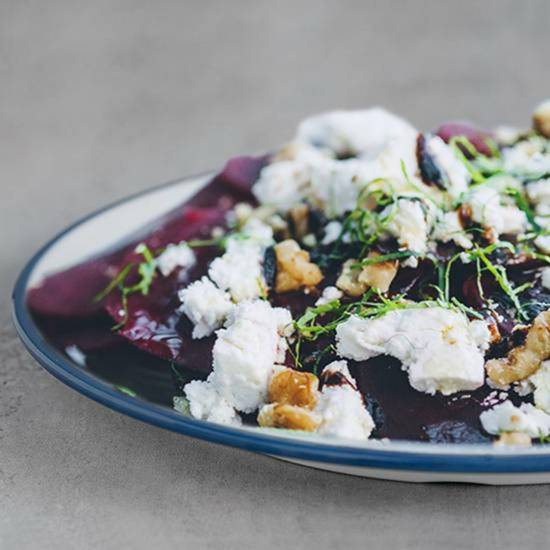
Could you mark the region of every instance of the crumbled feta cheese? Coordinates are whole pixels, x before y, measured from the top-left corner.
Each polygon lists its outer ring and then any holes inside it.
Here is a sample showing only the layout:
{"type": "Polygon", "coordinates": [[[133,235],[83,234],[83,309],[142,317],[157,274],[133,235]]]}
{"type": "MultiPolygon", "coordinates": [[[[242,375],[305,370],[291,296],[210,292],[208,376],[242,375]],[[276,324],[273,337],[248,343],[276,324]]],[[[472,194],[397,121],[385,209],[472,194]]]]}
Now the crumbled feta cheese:
{"type": "Polygon", "coordinates": [[[338,155],[361,155],[371,157],[376,156],[391,139],[408,134],[416,134],[416,130],[405,120],[379,107],[357,111],[336,111],[319,114],[306,119],[300,123],[297,132],[296,141],[308,143],[317,147],[329,148],[338,155]]]}
{"type": "Polygon", "coordinates": [[[241,229],[239,238],[246,238],[248,243],[250,241],[259,246],[263,251],[274,243],[273,236],[273,230],[271,226],[263,222],[257,218],[250,218],[241,229]]]}
{"type": "Polygon", "coordinates": [[[371,163],[355,159],[339,161],[333,160],[318,164],[311,169],[311,186],[307,194],[308,201],[322,209],[328,217],[335,217],[355,209],[359,192],[371,181],[377,176],[371,163]]]}
{"type": "Polygon", "coordinates": [[[392,185],[396,186],[395,190],[400,191],[402,186],[404,189],[408,184],[403,173],[403,166],[406,172],[407,177],[421,187],[423,187],[421,180],[416,177],[418,170],[418,165],[416,152],[417,140],[417,132],[397,137],[389,141],[373,162],[377,172],[376,177],[392,180],[392,185]],[[401,187],[397,184],[402,183],[401,187]]]}
{"type": "Polygon", "coordinates": [[[169,244],[156,260],[158,269],[165,277],[170,275],[175,269],[179,267],[186,270],[194,266],[196,262],[196,258],[193,251],[186,242],[182,242],[179,244],[169,244]]]}
{"type": "Polygon", "coordinates": [[[520,137],[522,132],[518,128],[506,125],[502,125],[497,127],[494,131],[494,136],[497,143],[504,146],[509,146],[514,144],[520,137]]]}
{"type": "Polygon", "coordinates": [[[281,212],[285,212],[298,203],[302,201],[309,185],[311,177],[311,168],[309,164],[298,160],[276,162],[265,167],[261,171],[259,179],[257,180],[252,189],[255,196],[262,205],[272,206],[281,212]]]}
{"type": "Polygon", "coordinates": [[[550,235],[542,235],[540,236],[539,236],[533,241],[536,246],[539,250],[545,254],[546,254],[550,255],[550,235]]]}
{"type": "Polygon", "coordinates": [[[535,212],[540,216],[548,216],[550,213],[550,178],[546,178],[537,181],[528,183],[526,186],[526,192],[529,199],[535,206],[535,212]]]}
{"type": "Polygon", "coordinates": [[[492,335],[488,324],[483,320],[474,320],[469,322],[469,331],[476,345],[479,349],[483,351],[487,351],[491,344],[492,339],[492,335]]]}
{"type": "Polygon", "coordinates": [[[525,177],[539,177],[550,172],[550,155],[547,151],[547,142],[543,137],[535,136],[527,140],[521,141],[511,147],[503,149],[502,153],[504,169],[508,172],[525,177]]]}
{"type": "Polygon", "coordinates": [[[465,232],[461,222],[459,212],[457,211],[451,211],[453,212],[442,213],[436,223],[431,236],[435,241],[439,241],[444,243],[452,241],[458,246],[467,249],[471,248],[473,243],[468,234],[465,232]]]}
{"type": "Polygon", "coordinates": [[[330,244],[338,239],[341,233],[342,229],[342,224],[339,222],[334,220],[329,222],[324,229],[324,236],[320,244],[326,245],[330,244]]]}
{"type": "Polygon", "coordinates": [[[528,434],[531,438],[545,437],[549,435],[550,431],[550,415],[549,415],[530,404],[523,404],[519,407],[514,406],[511,401],[505,401],[480,414],[480,420],[483,427],[486,432],[497,435],[503,432],[520,432],[528,434]]]}
{"type": "Polygon", "coordinates": [[[234,301],[238,302],[255,299],[263,294],[266,288],[262,267],[265,248],[273,243],[273,232],[271,227],[255,218],[251,218],[246,223],[239,234],[228,239],[226,245],[226,252],[220,257],[214,259],[210,265],[208,273],[211,279],[223,290],[228,290],[234,301]]]}
{"type": "Polygon", "coordinates": [[[369,413],[366,409],[361,394],[357,389],[354,381],[349,372],[346,361],[336,361],[326,366],[321,375],[333,376],[335,372],[341,375],[340,379],[342,383],[338,385],[325,384],[320,395],[315,411],[321,416],[322,420],[317,432],[321,435],[349,439],[364,440],[368,439],[374,427],[374,423],[369,413]]]}
{"type": "Polygon", "coordinates": [[[390,355],[400,360],[408,372],[411,385],[417,390],[432,394],[438,391],[446,395],[463,390],[472,390],[482,385],[484,378],[484,356],[482,352],[486,348],[488,340],[488,331],[481,335],[480,326],[472,323],[461,313],[438,307],[394,310],[377,319],[362,319],[354,315],[336,328],[337,353],[342,357],[362,361],[380,355],[390,355]]]}
{"type": "Polygon", "coordinates": [[[487,184],[477,187],[473,189],[466,201],[469,205],[472,211],[472,219],[483,226],[492,230],[497,238],[501,233],[511,234],[519,234],[525,231],[528,224],[526,216],[524,212],[515,206],[501,204],[501,197],[499,190],[487,184]]]}
{"type": "Polygon", "coordinates": [[[333,301],[338,300],[343,296],[342,291],[337,288],[333,286],[327,286],[323,291],[321,296],[315,303],[316,306],[325,305],[333,301]]]}
{"type": "Polygon", "coordinates": [[[194,326],[192,336],[196,339],[211,335],[216,329],[220,328],[234,306],[231,301],[230,295],[217,287],[206,277],[203,278],[192,283],[178,293],[179,298],[182,303],[181,311],[193,322],[194,326]]]}
{"type": "Polygon", "coordinates": [[[380,215],[383,218],[388,217],[390,221],[386,226],[385,229],[388,234],[396,238],[400,246],[415,253],[422,254],[426,252],[427,246],[428,235],[430,228],[427,218],[426,213],[427,208],[421,200],[416,199],[400,198],[394,203],[386,207],[380,215]]]}
{"type": "Polygon", "coordinates": [[[286,348],[286,342],[283,336],[288,334],[292,320],[288,310],[280,308],[272,308],[268,302],[261,300],[253,302],[245,302],[237,306],[227,320],[227,327],[217,332],[217,338],[213,350],[213,371],[208,380],[227,401],[236,409],[243,412],[252,412],[265,402],[269,382],[275,363],[283,361],[286,348]]]}
{"type": "Polygon", "coordinates": [[[206,381],[195,380],[189,383],[185,386],[184,391],[189,403],[189,411],[194,418],[222,424],[239,426],[242,422],[240,417],[235,410],[217,391],[214,385],[206,381]]]}
{"type": "Polygon", "coordinates": [[[426,141],[426,151],[430,156],[440,172],[447,192],[452,199],[458,198],[461,194],[467,190],[470,179],[469,173],[463,163],[457,158],[452,149],[438,136],[429,136],[426,141]]]}
{"type": "Polygon", "coordinates": [[[547,289],[550,289],[550,267],[546,267],[542,269],[541,276],[541,282],[543,287],[547,289]]]}
{"type": "Polygon", "coordinates": [[[534,401],[536,406],[548,413],[550,413],[550,361],[544,361],[535,374],[530,377],[529,380],[533,387],[534,401]]]}

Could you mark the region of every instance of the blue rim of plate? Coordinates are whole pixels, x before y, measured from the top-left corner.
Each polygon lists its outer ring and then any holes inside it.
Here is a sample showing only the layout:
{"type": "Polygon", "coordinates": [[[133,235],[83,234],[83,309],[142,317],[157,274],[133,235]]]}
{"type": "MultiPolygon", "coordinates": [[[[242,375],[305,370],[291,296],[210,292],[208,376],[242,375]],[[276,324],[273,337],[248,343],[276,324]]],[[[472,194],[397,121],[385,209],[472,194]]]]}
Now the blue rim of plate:
{"type": "Polygon", "coordinates": [[[509,473],[513,474],[550,472],[550,452],[536,447],[520,451],[495,451],[491,445],[441,444],[417,442],[391,442],[377,447],[338,445],[288,437],[283,437],[258,431],[239,429],[186,417],[168,408],[141,400],[118,391],[111,385],[74,366],[62,353],[47,342],[34,322],[26,305],[26,294],[30,277],[35,267],[47,251],[73,230],[102,213],[140,197],[212,173],[206,173],[168,182],[131,195],[97,210],[75,222],[56,235],[34,254],[20,273],[13,291],[13,321],[20,339],[37,362],[59,380],[80,393],[112,409],[144,422],[169,430],[208,441],[259,453],[306,461],[377,469],[442,473],[495,474],[509,473]]]}

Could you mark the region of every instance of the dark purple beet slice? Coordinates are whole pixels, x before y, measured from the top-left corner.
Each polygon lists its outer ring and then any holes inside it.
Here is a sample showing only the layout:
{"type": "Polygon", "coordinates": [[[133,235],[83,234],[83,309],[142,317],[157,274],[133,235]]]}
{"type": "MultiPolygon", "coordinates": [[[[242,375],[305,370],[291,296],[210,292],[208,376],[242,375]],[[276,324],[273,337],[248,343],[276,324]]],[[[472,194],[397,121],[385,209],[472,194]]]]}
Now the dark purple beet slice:
{"type": "MultiPolygon", "coordinates": [[[[211,369],[210,350],[212,343],[210,339],[196,340],[191,339],[191,327],[182,319],[177,291],[190,281],[198,279],[207,272],[208,264],[219,253],[216,247],[196,248],[197,265],[182,277],[177,271],[168,277],[156,276],[147,295],[135,293],[128,296],[126,314],[124,310],[121,293],[116,289],[108,298],[106,305],[107,311],[117,323],[125,322],[118,333],[141,349],[167,360],[173,361],[196,370],[211,369]]],[[[149,236],[145,241],[151,249],[161,248],[170,243],[208,237],[213,227],[224,224],[225,212],[219,209],[195,208],[188,208],[182,220],[176,220],[149,236]]],[[[140,262],[141,256],[131,249],[117,267],[117,271],[130,262],[140,262]]]]}
{"type": "MultiPolygon", "coordinates": [[[[211,365],[211,350],[213,343],[213,337],[194,341],[191,337],[191,326],[178,311],[180,306],[176,291],[186,283],[175,274],[169,277],[156,277],[147,296],[138,293],[128,296],[127,315],[125,320],[120,293],[116,290],[107,300],[107,310],[116,322],[126,321],[119,331],[120,335],[142,350],[197,371],[209,372],[211,365]]],[[[204,259],[201,259],[199,268],[188,278],[195,279],[204,268],[204,259]]]]}
{"type": "MultiPolygon", "coordinates": [[[[120,264],[136,246],[140,239],[135,239],[130,243],[123,244],[116,250],[88,260],[72,268],[49,276],[38,286],[29,290],[27,299],[29,308],[38,315],[71,318],[80,318],[93,316],[102,310],[103,304],[94,303],[94,298],[109,282],[116,273],[120,264]]],[[[186,207],[179,206],[151,226],[151,236],[146,241],[150,247],[157,247],[169,242],[174,242],[201,234],[197,225],[201,221],[201,207],[210,206],[207,210],[212,219],[217,216],[222,221],[221,213],[232,207],[237,200],[242,200],[242,193],[225,186],[222,193],[219,177],[215,179],[188,202],[186,207]],[[194,213],[190,208],[194,206],[198,207],[194,213]]]]}
{"type": "Polygon", "coordinates": [[[81,319],[65,319],[57,317],[44,317],[36,316],[36,320],[40,325],[43,332],[57,347],[63,350],[70,346],[76,346],[83,352],[92,352],[111,348],[123,344],[124,340],[118,335],[111,330],[112,324],[112,319],[103,313],[91,318],[81,319]]]}
{"type": "Polygon", "coordinates": [[[467,122],[452,121],[443,124],[437,129],[436,134],[440,137],[447,143],[455,136],[465,136],[479,152],[487,156],[492,156],[491,150],[485,141],[493,137],[491,133],[478,128],[472,124],[467,122]]]}
{"type": "Polygon", "coordinates": [[[108,283],[110,279],[116,272],[115,267],[126,251],[120,250],[113,253],[97,258],[92,259],[67,270],[53,275],[45,279],[40,285],[29,290],[27,298],[29,307],[34,313],[44,316],[50,316],[66,318],[83,318],[93,316],[101,311],[102,305],[94,302],[94,298],[108,283]]]}
{"type": "Polygon", "coordinates": [[[243,193],[251,195],[251,190],[252,186],[258,178],[261,170],[268,163],[269,155],[256,157],[246,156],[236,157],[228,161],[218,177],[221,181],[234,190],[243,193]]]}
{"type": "Polygon", "coordinates": [[[350,362],[350,370],[367,402],[371,401],[380,409],[382,422],[377,425],[376,437],[389,437],[393,439],[405,439],[456,442],[460,441],[473,442],[483,441],[485,437],[479,421],[479,414],[488,406],[483,402],[493,390],[486,385],[472,392],[463,392],[446,397],[439,394],[433,396],[417,391],[410,386],[406,373],[402,371],[400,362],[393,358],[385,356],[380,356],[364,362],[350,362]]]}

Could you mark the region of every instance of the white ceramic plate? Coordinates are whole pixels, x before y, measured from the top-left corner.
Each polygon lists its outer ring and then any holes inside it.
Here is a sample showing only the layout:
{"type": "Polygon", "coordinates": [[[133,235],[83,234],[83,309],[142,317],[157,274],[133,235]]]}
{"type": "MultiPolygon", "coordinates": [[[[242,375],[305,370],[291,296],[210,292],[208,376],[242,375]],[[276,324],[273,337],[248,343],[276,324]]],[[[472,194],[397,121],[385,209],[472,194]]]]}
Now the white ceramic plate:
{"type": "Polygon", "coordinates": [[[60,380],[85,395],[113,409],[146,422],[190,436],[270,455],[286,460],[321,469],[361,476],[416,482],[469,482],[489,484],[529,484],[550,482],[550,445],[523,449],[497,449],[489,445],[445,444],[402,442],[369,442],[363,443],[329,440],[313,437],[300,437],[249,428],[234,428],[188,418],[166,407],[118,391],[114,385],[73,362],[63,353],[49,344],[32,318],[26,305],[26,292],[47,275],[74,265],[130,236],[136,231],[190,197],[210,180],[212,175],[208,174],[167,184],[126,199],[88,216],[56,236],[32,257],[20,275],[13,293],[14,320],[22,341],[39,363],[60,380]]]}

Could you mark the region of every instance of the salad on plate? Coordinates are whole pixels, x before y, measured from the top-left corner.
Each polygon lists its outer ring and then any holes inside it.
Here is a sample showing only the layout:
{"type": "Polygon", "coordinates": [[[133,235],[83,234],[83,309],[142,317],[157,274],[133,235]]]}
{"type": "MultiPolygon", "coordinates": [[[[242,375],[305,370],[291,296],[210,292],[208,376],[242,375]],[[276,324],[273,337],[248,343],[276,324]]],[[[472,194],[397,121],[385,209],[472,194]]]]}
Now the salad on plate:
{"type": "Polygon", "coordinates": [[[78,365],[94,368],[114,380],[122,372],[139,373],[138,389],[118,384],[120,391],[153,399],[156,372],[170,373],[162,391],[176,411],[203,421],[354,441],[395,439],[455,443],[490,443],[521,446],[546,443],[550,435],[550,101],[535,109],[530,130],[501,127],[489,132],[468,123],[450,122],[430,132],[421,132],[405,120],[381,108],[329,112],[304,119],[287,145],[265,156],[234,158],[192,198],[119,246],[60,273],[53,274],[29,291],[28,304],[45,335],[78,365]]]}

